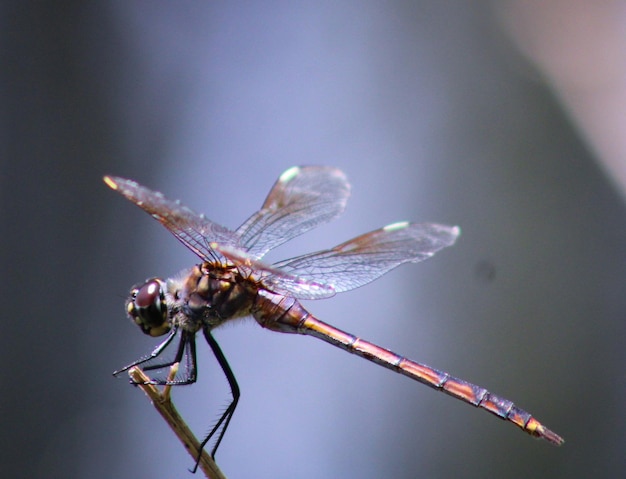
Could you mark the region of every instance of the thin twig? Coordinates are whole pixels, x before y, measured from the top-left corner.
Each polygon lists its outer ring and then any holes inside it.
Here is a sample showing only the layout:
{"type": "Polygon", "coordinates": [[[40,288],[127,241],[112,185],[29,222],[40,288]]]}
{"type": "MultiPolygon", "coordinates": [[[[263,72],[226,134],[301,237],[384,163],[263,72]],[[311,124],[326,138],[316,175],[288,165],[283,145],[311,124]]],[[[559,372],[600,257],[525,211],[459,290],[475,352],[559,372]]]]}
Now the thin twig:
{"type": "MultiPolygon", "coordinates": [[[[189,428],[179,414],[172,403],[170,395],[171,386],[165,386],[161,392],[155,385],[150,383],[151,379],[138,367],[134,367],[127,371],[133,382],[137,384],[149,398],[154,406],[176,435],[183,444],[195,462],[200,454],[199,468],[203,471],[206,477],[210,479],[226,479],[226,478],[208,453],[202,449],[200,451],[200,444],[189,428]]],[[[177,363],[171,369],[168,379],[175,377],[178,367],[177,363]]]]}

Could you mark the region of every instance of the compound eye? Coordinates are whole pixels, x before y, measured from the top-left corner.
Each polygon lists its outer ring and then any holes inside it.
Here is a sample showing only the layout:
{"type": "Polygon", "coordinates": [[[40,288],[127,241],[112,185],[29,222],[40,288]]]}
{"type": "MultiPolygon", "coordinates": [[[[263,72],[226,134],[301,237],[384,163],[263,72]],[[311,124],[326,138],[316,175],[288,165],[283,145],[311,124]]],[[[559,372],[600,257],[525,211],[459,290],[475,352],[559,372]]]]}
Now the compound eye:
{"type": "Polygon", "coordinates": [[[151,279],[138,288],[134,288],[131,292],[131,296],[128,302],[127,311],[133,320],[142,330],[146,334],[153,336],[159,336],[165,334],[170,328],[167,318],[167,305],[165,301],[165,283],[158,279],[151,279]]]}
{"type": "Polygon", "coordinates": [[[154,305],[158,308],[162,298],[162,293],[160,285],[157,280],[150,280],[137,290],[134,296],[134,302],[136,307],[140,309],[149,308],[154,305]]]}

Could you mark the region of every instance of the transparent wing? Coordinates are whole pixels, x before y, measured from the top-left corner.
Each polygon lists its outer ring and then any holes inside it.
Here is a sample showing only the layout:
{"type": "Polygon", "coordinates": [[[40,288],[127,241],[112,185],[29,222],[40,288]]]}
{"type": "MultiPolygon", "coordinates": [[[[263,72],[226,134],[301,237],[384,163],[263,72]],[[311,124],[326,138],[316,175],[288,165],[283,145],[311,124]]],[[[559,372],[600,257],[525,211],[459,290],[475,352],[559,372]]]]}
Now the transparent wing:
{"type": "Polygon", "coordinates": [[[270,265],[264,263],[250,256],[245,252],[232,246],[213,243],[210,245],[214,251],[218,252],[233,264],[245,275],[251,275],[258,281],[268,290],[276,293],[291,296],[300,299],[321,299],[331,297],[336,294],[332,286],[314,281],[304,277],[294,275],[270,265]]]}
{"type": "Polygon", "coordinates": [[[104,181],[109,187],[118,192],[148,213],[162,224],[179,240],[187,247],[202,259],[206,261],[218,261],[222,262],[225,258],[208,245],[212,242],[218,242],[224,244],[237,244],[237,235],[232,231],[209,220],[202,215],[196,213],[179,202],[167,199],[161,193],[153,191],[131,180],[117,177],[105,176],[104,181]]]}
{"type": "Polygon", "coordinates": [[[310,166],[306,167],[292,167],[282,174],[272,188],[260,210],[254,214],[236,230],[239,240],[239,247],[251,257],[260,259],[271,249],[289,240],[337,217],[343,212],[350,192],[350,187],[344,174],[336,168],[319,166],[310,166]]]}
{"type": "MultiPolygon", "coordinates": [[[[360,287],[380,277],[399,265],[408,262],[417,262],[427,259],[441,249],[453,245],[460,233],[460,228],[434,224],[415,224],[404,222],[393,224],[360,236],[331,249],[304,255],[271,265],[293,277],[304,278],[308,281],[330,286],[337,293],[360,287]]],[[[270,274],[263,282],[288,290],[291,286],[290,280],[284,280],[277,274],[270,274]]]]}

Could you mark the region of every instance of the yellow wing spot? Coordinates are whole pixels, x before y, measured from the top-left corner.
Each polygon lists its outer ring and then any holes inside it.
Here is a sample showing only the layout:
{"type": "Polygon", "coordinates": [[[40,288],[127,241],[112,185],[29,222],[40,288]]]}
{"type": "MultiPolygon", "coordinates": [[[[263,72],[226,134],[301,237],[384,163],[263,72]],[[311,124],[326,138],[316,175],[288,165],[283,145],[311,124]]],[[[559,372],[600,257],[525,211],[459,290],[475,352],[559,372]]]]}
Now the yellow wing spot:
{"type": "Polygon", "coordinates": [[[104,175],[103,180],[107,186],[109,186],[111,189],[116,190],[118,189],[118,186],[111,177],[107,176],[105,176],[104,175]]]}

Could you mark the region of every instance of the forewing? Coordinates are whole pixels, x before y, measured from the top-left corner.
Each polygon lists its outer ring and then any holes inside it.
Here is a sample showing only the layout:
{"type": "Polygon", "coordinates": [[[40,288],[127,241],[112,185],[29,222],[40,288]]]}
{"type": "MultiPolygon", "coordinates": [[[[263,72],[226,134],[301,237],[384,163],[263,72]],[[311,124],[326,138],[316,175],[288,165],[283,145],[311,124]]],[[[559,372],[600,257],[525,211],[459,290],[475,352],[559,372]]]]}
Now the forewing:
{"type": "Polygon", "coordinates": [[[224,257],[212,249],[208,244],[215,242],[226,244],[236,244],[237,238],[234,232],[209,220],[202,215],[196,213],[178,201],[173,201],[166,198],[159,192],[153,191],[131,180],[117,177],[105,176],[104,181],[109,187],[118,192],[148,213],[165,227],[188,248],[205,261],[223,261],[224,257]]]}
{"type": "Polygon", "coordinates": [[[304,167],[293,167],[284,172],[275,183],[260,210],[254,214],[236,230],[239,240],[239,247],[248,253],[253,258],[260,259],[271,249],[289,240],[337,217],[343,212],[350,192],[350,187],[344,174],[336,168],[320,166],[306,166],[304,167]]]}
{"type": "MultiPolygon", "coordinates": [[[[415,224],[404,222],[390,225],[355,238],[331,249],[305,255],[274,264],[273,267],[286,272],[296,277],[303,277],[312,282],[329,285],[338,293],[360,287],[378,278],[403,263],[424,261],[441,249],[453,245],[460,233],[460,228],[434,224],[415,224]]],[[[269,277],[264,281],[273,281],[278,284],[282,284],[282,279],[269,277]]]]}

